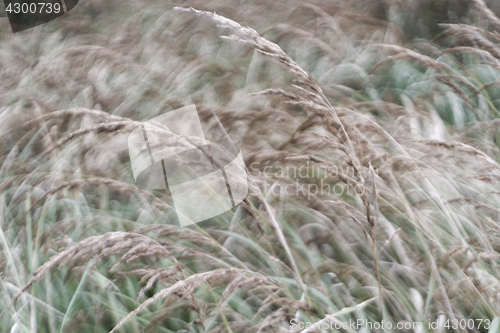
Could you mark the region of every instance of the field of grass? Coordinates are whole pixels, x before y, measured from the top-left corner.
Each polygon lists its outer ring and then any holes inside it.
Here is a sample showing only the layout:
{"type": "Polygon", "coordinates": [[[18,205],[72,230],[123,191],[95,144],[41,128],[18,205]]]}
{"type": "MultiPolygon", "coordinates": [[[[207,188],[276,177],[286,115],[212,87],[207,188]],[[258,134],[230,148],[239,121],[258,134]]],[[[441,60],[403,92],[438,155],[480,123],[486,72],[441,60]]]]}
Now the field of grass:
{"type": "Polygon", "coordinates": [[[500,332],[500,29],[500,4],[481,0],[389,0],[239,1],[81,0],[75,9],[53,21],[13,35],[2,5],[0,11],[0,332],[235,332],[500,332]],[[143,122],[169,111],[194,104],[206,128],[224,128],[224,135],[241,148],[247,170],[249,195],[235,210],[196,224],[181,228],[169,191],[142,189],[134,180],[127,142],[128,135],[143,122]]]}

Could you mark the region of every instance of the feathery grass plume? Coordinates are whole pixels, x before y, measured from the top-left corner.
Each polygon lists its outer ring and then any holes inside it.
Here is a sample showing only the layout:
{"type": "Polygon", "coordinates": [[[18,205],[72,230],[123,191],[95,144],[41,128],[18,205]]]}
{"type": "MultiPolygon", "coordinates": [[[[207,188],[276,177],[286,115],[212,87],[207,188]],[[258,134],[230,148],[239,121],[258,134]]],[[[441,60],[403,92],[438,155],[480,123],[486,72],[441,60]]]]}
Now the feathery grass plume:
{"type": "Polygon", "coordinates": [[[251,45],[259,52],[277,60],[282,64],[303,83],[316,90],[316,85],[312,80],[312,78],[285,53],[281,49],[277,44],[273,43],[266,39],[261,37],[254,29],[242,26],[238,23],[225,17],[218,15],[219,14],[199,10],[192,8],[175,7],[176,10],[208,17],[216,23],[220,27],[229,29],[241,36],[232,35],[223,37],[227,39],[239,41],[251,45]]]}
{"type": "MultiPolygon", "coordinates": [[[[360,172],[360,165],[359,161],[355,156],[354,149],[348,134],[344,126],[336,113],[318,85],[312,80],[311,76],[304,71],[290,58],[281,49],[277,44],[273,43],[262,37],[254,30],[250,28],[244,28],[237,23],[213,13],[199,11],[192,8],[187,9],[176,7],[176,9],[208,16],[220,26],[238,31],[242,37],[232,35],[226,38],[250,44],[259,52],[271,57],[275,58],[289,69],[292,74],[298,76],[300,82],[308,86],[321,95],[320,100],[323,99],[323,105],[334,114],[335,118],[339,123],[343,133],[345,134],[345,139],[350,149],[350,153],[346,151],[346,153],[354,167],[359,178],[363,184],[364,179],[360,172]]],[[[376,261],[375,236],[375,223],[373,223],[366,191],[362,191],[359,187],[355,187],[361,196],[366,210],[366,217],[370,226],[370,231],[372,234],[372,245],[375,263],[376,263],[377,277],[379,289],[379,296],[382,298],[380,280],[376,261]]],[[[284,246],[290,259],[295,272],[298,273],[298,270],[281,231],[278,230],[282,227],[277,223],[273,222],[272,229],[277,232],[281,242],[284,246]]],[[[270,214],[271,220],[274,221],[272,209],[264,198],[259,198],[259,200],[270,214]]],[[[267,90],[261,94],[280,94],[295,99],[295,95],[285,94],[279,90],[267,90]]],[[[269,320],[274,323],[277,319],[272,317],[264,321],[269,320]]],[[[447,66],[439,64],[439,69],[447,66]]],[[[383,304],[380,309],[383,317],[383,304]]],[[[325,118],[327,125],[331,128],[329,122],[325,118]]],[[[413,52],[408,52],[409,56],[413,55],[413,52]]],[[[339,176],[345,181],[346,177],[339,176]]],[[[376,191],[374,191],[375,199],[376,197],[376,191]]],[[[268,324],[263,324],[265,328],[268,324]]]]}
{"type": "MultiPolygon", "coordinates": [[[[297,82],[307,86],[320,95],[324,104],[328,106],[329,111],[334,115],[335,119],[339,122],[347,140],[346,141],[350,151],[349,157],[356,168],[359,163],[356,159],[352,143],[342,123],[335,112],[329,101],[324,94],[320,86],[315,82],[311,76],[298,65],[276,44],[260,36],[253,28],[243,27],[240,24],[229,19],[213,13],[197,10],[191,7],[189,8],[175,7],[175,9],[182,11],[196,14],[206,16],[213,20],[219,27],[228,28],[241,36],[232,35],[228,36],[223,36],[223,38],[242,42],[253,46],[258,52],[277,60],[285,66],[291,73],[297,77],[297,82]]],[[[326,126],[330,127],[328,122],[326,126]]]]}
{"type": "Polygon", "coordinates": [[[130,319],[146,308],[151,304],[159,300],[164,299],[182,290],[186,289],[191,291],[194,289],[207,282],[217,283],[225,283],[226,280],[237,273],[244,273],[252,275],[259,275],[254,272],[234,268],[232,269],[219,269],[208,272],[195,274],[192,275],[183,280],[179,281],[167,288],[162,290],[144,302],[137,308],[122,319],[110,332],[110,333],[114,332],[126,323],[130,319]]]}
{"type": "MultiPolygon", "coordinates": [[[[436,43],[448,36],[452,36],[456,39],[458,43],[464,44],[468,44],[471,46],[476,46],[483,50],[485,50],[491,54],[498,60],[500,57],[500,48],[494,43],[482,36],[483,32],[479,29],[475,28],[469,28],[468,26],[458,25],[444,25],[447,29],[444,33],[436,38],[436,43]]],[[[500,38],[500,36],[493,35],[495,40],[500,38]]]]}
{"type": "Polygon", "coordinates": [[[489,20],[489,24],[491,25],[493,29],[500,33],[500,19],[488,8],[483,0],[468,0],[469,3],[482,15],[487,19],[489,20]]]}
{"type": "MultiPolygon", "coordinates": [[[[91,237],[54,256],[46,263],[36,270],[32,277],[20,290],[12,299],[12,303],[15,303],[22,293],[32,286],[35,282],[39,280],[53,268],[57,265],[64,265],[78,261],[89,261],[94,255],[101,255],[105,257],[122,252],[124,249],[129,248],[145,241],[151,246],[157,243],[142,235],[132,233],[120,232],[113,232],[104,235],[91,237]]],[[[167,251],[161,248],[161,251],[167,251]]]]}

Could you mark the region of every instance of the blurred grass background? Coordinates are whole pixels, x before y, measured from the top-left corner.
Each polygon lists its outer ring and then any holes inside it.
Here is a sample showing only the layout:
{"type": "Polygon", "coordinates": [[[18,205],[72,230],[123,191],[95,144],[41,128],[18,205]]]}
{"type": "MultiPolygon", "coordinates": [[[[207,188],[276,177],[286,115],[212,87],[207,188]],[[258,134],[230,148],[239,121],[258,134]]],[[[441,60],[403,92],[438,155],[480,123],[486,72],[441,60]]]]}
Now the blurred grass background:
{"type": "MultiPolygon", "coordinates": [[[[320,321],[424,322],[418,332],[498,332],[485,321],[498,323],[500,312],[499,252],[500,248],[499,121],[500,23],[485,8],[500,14],[497,2],[451,0],[309,1],[177,1],[81,0],[78,6],[62,18],[13,35],[4,11],[0,13],[0,332],[8,332],[166,332],[300,332],[290,324],[320,321]],[[135,121],[143,121],[189,104],[195,104],[204,121],[212,124],[219,119],[233,141],[240,146],[254,183],[247,200],[233,213],[181,229],[167,193],[136,188],[131,171],[126,139],[135,121]],[[279,45],[316,83],[299,82],[290,68],[250,45],[219,37],[239,31],[218,26],[217,18],[172,10],[176,6],[191,7],[220,15],[256,30],[263,37],[279,45]],[[473,328],[445,327],[446,320],[474,320],[473,328]],[[278,171],[286,167],[307,169],[307,177],[284,175],[278,171]],[[342,191],[306,192],[324,184],[341,186],[342,191]],[[438,330],[427,326],[428,320],[441,322],[438,330]]],[[[358,332],[384,332],[362,326],[358,332]]]]}

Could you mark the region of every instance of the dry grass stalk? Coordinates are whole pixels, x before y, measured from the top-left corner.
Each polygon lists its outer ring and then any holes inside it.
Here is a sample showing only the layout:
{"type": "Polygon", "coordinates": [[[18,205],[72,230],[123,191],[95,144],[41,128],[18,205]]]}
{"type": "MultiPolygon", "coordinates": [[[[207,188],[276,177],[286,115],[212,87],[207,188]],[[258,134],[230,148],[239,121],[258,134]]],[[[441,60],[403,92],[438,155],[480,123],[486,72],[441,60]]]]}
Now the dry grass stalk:
{"type": "Polygon", "coordinates": [[[63,116],[70,115],[74,116],[91,115],[97,117],[101,117],[107,120],[111,120],[115,121],[126,120],[122,117],[113,115],[103,111],[99,110],[95,110],[84,108],[74,108],[70,109],[55,111],[48,113],[30,120],[22,124],[21,127],[28,127],[34,125],[32,124],[41,123],[53,118],[59,118],[63,116]]]}
{"type": "MultiPolygon", "coordinates": [[[[439,41],[446,37],[455,35],[466,34],[478,34],[483,35],[492,39],[500,43],[500,34],[491,32],[487,30],[477,27],[465,24],[438,24],[440,26],[447,29],[435,39],[435,43],[439,41]]],[[[482,50],[477,50],[480,51],[482,50]]]]}
{"type": "Polygon", "coordinates": [[[469,145],[460,142],[454,141],[447,141],[431,140],[429,141],[422,141],[423,143],[431,145],[440,146],[448,148],[454,148],[465,152],[469,154],[475,155],[484,160],[497,167],[500,167],[493,159],[483,152],[469,145]]]}
{"type": "Polygon", "coordinates": [[[132,185],[115,180],[110,179],[106,178],[91,178],[87,179],[77,179],[62,183],[56,187],[49,190],[45,192],[43,196],[38,199],[32,204],[27,213],[35,207],[43,200],[48,196],[55,194],[60,191],[66,188],[70,190],[79,189],[83,187],[104,185],[114,189],[114,190],[122,192],[134,193],[153,198],[153,203],[157,206],[168,210],[172,208],[171,206],[160,200],[149,192],[132,185]]]}
{"type": "Polygon", "coordinates": [[[376,272],[377,281],[378,285],[380,308],[381,315],[384,320],[385,317],[384,304],[383,300],[382,287],[380,276],[379,266],[377,258],[377,253],[378,253],[376,241],[376,229],[378,222],[378,218],[379,212],[377,196],[376,177],[375,172],[371,164],[369,165],[373,184],[373,188],[372,192],[375,212],[375,216],[373,219],[370,214],[369,202],[366,208],[367,214],[367,219],[369,223],[370,237],[372,242],[371,243],[374,260],[376,272]]]}

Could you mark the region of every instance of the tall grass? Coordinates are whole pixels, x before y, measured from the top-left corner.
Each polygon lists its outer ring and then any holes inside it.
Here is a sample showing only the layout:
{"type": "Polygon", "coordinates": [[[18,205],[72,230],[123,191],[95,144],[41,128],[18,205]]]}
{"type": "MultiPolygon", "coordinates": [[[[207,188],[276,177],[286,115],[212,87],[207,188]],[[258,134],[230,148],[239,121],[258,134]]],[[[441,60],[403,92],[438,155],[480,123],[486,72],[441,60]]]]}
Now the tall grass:
{"type": "MultiPolygon", "coordinates": [[[[0,167],[0,332],[313,332],[306,323],[338,323],[361,320],[373,323],[424,323],[419,329],[357,327],[355,331],[497,332],[480,321],[498,322],[500,314],[500,234],[499,103],[500,20],[482,0],[464,2],[431,30],[408,22],[400,2],[263,2],[226,3],[88,0],[60,19],[12,36],[4,19],[0,19],[0,167]],[[136,186],[131,171],[126,137],[140,122],[194,102],[206,126],[222,126],[232,140],[242,147],[250,185],[249,197],[234,211],[188,227],[179,227],[170,196],[164,191],[145,190],[136,186]],[[446,320],[474,320],[474,328],[446,328],[446,320]]],[[[420,23],[426,21],[427,1],[413,2],[420,23]]],[[[446,15],[437,11],[428,17],[438,20],[446,15]]]]}

